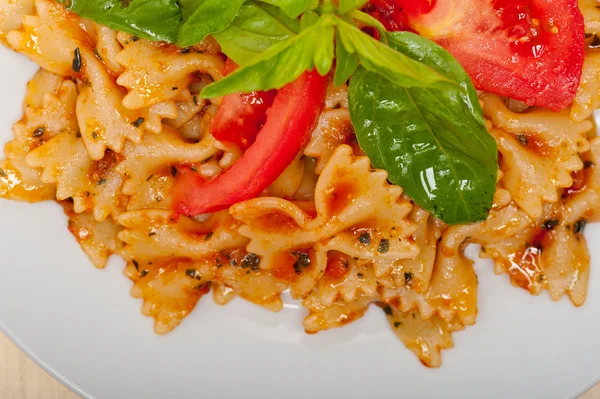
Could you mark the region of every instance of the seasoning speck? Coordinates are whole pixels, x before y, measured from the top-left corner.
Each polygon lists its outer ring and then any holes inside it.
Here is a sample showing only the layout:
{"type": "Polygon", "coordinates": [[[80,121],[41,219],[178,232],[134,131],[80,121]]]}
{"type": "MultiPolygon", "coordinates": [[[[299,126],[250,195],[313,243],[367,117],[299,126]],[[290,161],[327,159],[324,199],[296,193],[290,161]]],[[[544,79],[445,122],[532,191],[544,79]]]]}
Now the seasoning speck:
{"type": "Polygon", "coordinates": [[[241,267],[244,268],[248,268],[252,270],[253,271],[258,271],[259,269],[260,261],[260,257],[257,255],[253,253],[249,253],[244,256],[244,257],[241,262],[241,267]]]}
{"type": "Polygon", "coordinates": [[[414,274],[411,272],[405,272],[404,275],[405,280],[405,284],[411,286],[413,282],[414,274]]]}
{"type": "Polygon", "coordinates": [[[383,309],[384,313],[388,316],[392,316],[393,314],[393,312],[392,308],[388,305],[386,305],[383,309]]]}
{"type": "Polygon", "coordinates": [[[213,235],[213,232],[209,232],[211,233],[208,233],[205,237],[204,241],[207,241],[211,239],[213,235]]]}
{"type": "Polygon", "coordinates": [[[389,250],[389,240],[387,239],[382,239],[379,245],[378,250],[379,253],[387,253],[389,250]]]}
{"type": "Polygon", "coordinates": [[[402,322],[394,322],[393,324],[395,329],[396,328],[397,328],[402,325],[402,322]]]}
{"type": "Polygon", "coordinates": [[[132,122],[132,124],[135,128],[139,128],[145,121],[145,119],[141,117],[136,120],[137,121],[132,122]]]}
{"type": "Polygon", "coordinates": [[[552,230],[560,223],[558,219],[548,219],[543,223],[541,227],[544,229],[549,231],[552,230]]]}
{"type": "Polygon", "coordinates": [[[132,262],[137,271],[139,271],[139,264],[136,260],[132,260],[132,262]]]}
{"type": "Polygon", "coordinates": [[[74,57],[72,63],[72,70],[75,72],[79,73],[81,70],[82,66],[82,62],[80,50],[81,49],[77,48],[74,51],[74,57]]]}
{"type": "Polygon", "coordinates": [[[573,231],[575,234],[582,233],[584,230],[587,224],[587,220],[585,219],[581,219],[574,224],[573,231]]]}
{"type": "Polygon", "coordinates": [[[142,278],[146,276],[149,272],[149,271],[145,269],[144,271],[143,269],[140,273],[140,277],[142,277],[142,278]]]}
{"type": "Polygon", "coordinates": [[[33,137],[35,138],[39,138],[43,136],[45,132],[45,128],[43,127],[37,127],[33,132],[33,137]]]}
{"type": "Polygon", "coordinates": [[[371,238],[369,233],[367,232],[363,232],[359,237],[359,242],[365,245],[370,245],[371,241],[371,238]]]}
{"type": "Polygon", "coordinates": [[[528,144],[528,136],[527,136],[523,134],[519,134],[518,136],[517,134],[517,138],[522,145],[527,146],[528,144]]]}

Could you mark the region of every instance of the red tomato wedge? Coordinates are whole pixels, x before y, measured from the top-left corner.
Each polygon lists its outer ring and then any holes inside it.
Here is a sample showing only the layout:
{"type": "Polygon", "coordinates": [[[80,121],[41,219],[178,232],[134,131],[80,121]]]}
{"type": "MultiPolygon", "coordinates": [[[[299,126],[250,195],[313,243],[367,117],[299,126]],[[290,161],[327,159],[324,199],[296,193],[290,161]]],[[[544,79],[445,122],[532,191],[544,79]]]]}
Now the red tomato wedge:
{"type": "Polygon", "coordinates": [[[328,79],[314,71],[305,73],[294,82],[281,89],[277,95],[271,108],[268,112],[266,123],[257,136],[256,141],[232,167],[213,180],[207,182],[189,168],[185,167],[180,169],[174,189],[174,207],[176,213],[191,216],[223,210],[236,203],[257,197],[261,192],[272,184],[294,159],[307,142],[322,110],[324,103],[328,79]]]}
{"type": "MultiPolygon", "coordinates": [[[[576,0],[376,0],[387,7],[396,6],[396,21],[407,21],[410,28],[420,34],[437,42],[451,52],[464,67],[473,80],[478,89],[492,92],[556,111],[563,109],[571,103],[576,94],[580,81],[584,57],[584,21],[576,0]]],[[[389,26],[389,19],[384,20],[389,26]]]]}
{"type": "MultiPolygon", "coordinates": [[[[228,95],[224,97],[217,113],[211,125],[211,133],[217,140],[236,144],[243,150],[249,148],[254,142],[258,133],[266,121],[268,109],[271,107],[278,91],[272,90],[267,92],[253,92],[248,94],[238,93],[228,95]]],[[[224,75],[231,73],[237,69],[239,66],[228,58],[223,71],[224,75]]]]}

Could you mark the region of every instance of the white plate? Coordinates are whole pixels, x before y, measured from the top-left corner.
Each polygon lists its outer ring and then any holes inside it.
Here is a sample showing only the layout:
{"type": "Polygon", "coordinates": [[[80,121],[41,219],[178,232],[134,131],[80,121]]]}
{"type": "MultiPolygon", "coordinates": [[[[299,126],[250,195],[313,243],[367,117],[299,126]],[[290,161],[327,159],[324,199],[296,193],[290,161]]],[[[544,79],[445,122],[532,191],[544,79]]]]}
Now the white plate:
{"type": "MultiPolygon", "coordinates": [[[[93,269],[66,227],[66,220],[59,206],[51,203],[33,205],[0,200],[0,328],[36,361],[82,395],[100,398],[273,398],[277,397],[300,398],[331,397],[341,398],[395,397],[412,398],[452,397],[461,398],[575,398],[600,378],[600,273],[593,269],[588,302],[577,310],[566,299],[558,303],[552,303],[546,294],[537,298],[510,286],[507,276],[494,276],[490,262],[478,261],[476,268],[480,283],[479,314],[477,325],[454,335],[456,349],[444,352],[442,369],[427,370],[393,334],[379,309],[372,308],[363,319],[347,327],[309,336],[302,329],[303,310],[291,303],[280,314],[272,314],[240,299],[225,307],[214,305],[208,296],[176,331],[163,338],[154,334],[151,319],[140,315],[140,302],[129,297],[130,282],[121,274],[122,264],[114,260],[103,272],[93,269]]],[[[11,139],[10,127],[20,116],[25,84],[37,68],[25,59],[0,47],[0,142],[11,139]]],[[[600,267],[600,226],[591,225],[587,232],[593,261],[600,267]]]]}

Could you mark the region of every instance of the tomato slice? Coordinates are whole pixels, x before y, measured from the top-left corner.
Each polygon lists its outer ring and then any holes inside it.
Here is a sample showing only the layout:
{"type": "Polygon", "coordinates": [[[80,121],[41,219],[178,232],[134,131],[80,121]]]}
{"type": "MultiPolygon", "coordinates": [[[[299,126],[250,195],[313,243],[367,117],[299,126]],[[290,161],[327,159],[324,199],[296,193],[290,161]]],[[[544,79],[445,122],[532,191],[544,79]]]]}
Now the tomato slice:
{"type": "MultiPolygon", "coordinates": [[[[243,150],[249,148],[254,142],[258,133],[266,121],[267,113],[273,102],[277,93],[276,89],[266,92],[253,92],[248,94],[240,93],[231,94],[224,97],[217,113],[211,125],[211,133],[217,140],[236,144],[243,150]]],[[[223,72],[226,75],[235,71],[239,66],[229,59],[226,62],[223,72]]]]}
{"type": "Polygon", "coordinates": [[[556,111],[563,109],[571,103],[576,94],[580,81],[584,57],[584,21],[576,0],[377,0],[395,4],[396,13],[401,13],[414,31],[437,42],[451,52],[466,69],[478,89],[492,92],[556,111]]]}
{"type": "Polygon", "coordinates": [[[233,204],[257,197],[265,189],[271,185],[294,159],[307,142],[323,108],[328,79],[313,71],[304,74],[294,82],[281,89],[275,98],[273,105],[268,112],[266,123],[256,137],[256,141],[232,167],[211,181],[206,182],[196,173],[186,167],[180,169],[174,189],[174,207],[176,213],[191,216],[228,209],[233,204]]]}

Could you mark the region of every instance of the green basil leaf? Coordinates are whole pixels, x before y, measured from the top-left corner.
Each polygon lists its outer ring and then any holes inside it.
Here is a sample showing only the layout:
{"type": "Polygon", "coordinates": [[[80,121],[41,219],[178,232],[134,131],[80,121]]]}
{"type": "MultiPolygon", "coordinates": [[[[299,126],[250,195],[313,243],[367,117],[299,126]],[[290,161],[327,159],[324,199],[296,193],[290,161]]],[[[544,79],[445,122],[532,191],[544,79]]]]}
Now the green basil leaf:
{"type": "Polygon", "coordinates": [[[116,30],[123,31],[144,39],[172,42],[176,42],[182,16],[181,11],[176,0],[155,0],[151,1],[139,0],[133,0],[125,7],[123,0],[60,0],[68,9],[83,17],[88,18],[116,30]]]}
{"type": "Polygon", "coordinates": [[[259,0],[262,2],[270,4],[282,9],[285,14],[292,18],[296,18],[306,11],[315,9],[319,4],[319,0],[259,0]]]}
{"type": "Polygon", "coordinates": [[[212,98],[239,92],[249,93],[255,91],[278,89],[295,80],[304,72],[313,69],[315,65],[315,58],[319,63],[320,69],[331,63],[327,60],[328,54],[333,58],[333,51],[326,50],[323,54],[314,51],[320,47],[333,48],[325,43],[323,38],[333,41],[333,26],[335,26],[335,19],[327,15],[321,16],[318,22],[285,41],[276,44],[250,63],[224,78],[204,88],[201,94],[202,98],[212,98]]]}
{"type": "Polygon", "coordinates": [[[355,54],[351,54],[345,49],[338,32],[336,39],[336,68],[334,76],[334,83],[336,87],[338,87],[346,83],[348,79],[352,76],[358,67],[359,62],[355,54]]]}
{"type": "Polygon", "coordinates": [[[338,10],[341,14],[345,14],[355,10],[359,8],[368,2],[364,0],[339,0],[339,5],[338,10]]]}
{"type": "Polygon", "coordinates": [[[458,85],[456,83],[431,67],[421,62],[415,60],[376,40],[348,22],[339,19],[338,28],[343,45],[349,53],[358,55],[361,64],[365,69],[383,76],[397,84],[406,87],[437,87],[442,89],[458,85]]]}
{"type": "Polygon", "coordinates": [[[214,34],[215,38],[221,46],[224,53],[238,64],[244,66],[277,43],[284,41],[298,33],[300,29],[300,20],[289,18],[274,6],[253,1],[246,1],[242,6],[232,24],[221,32],[214,34]]]}
{"type": "Polygon", "coordinates": [[[244,1],[245,0],[179,0],[183,14],[183,23],[178,34],[177,44],[182,47],[187,47],[201,42],[207,35],[219,32],[231,25],[244,1]]]}
{"type": "Polygon", "coordinates": [[[448,224],[470,223],[486,219],[491,208],[496,187],[498,160],[496,143],[486,130],[482,113],[475,90],[467,74],[458,62],[440,46],[426,39],[410,33],[404,32],[388,36],[389,44],[397,50],[442,72],[459,82],[461,86],[447,87],[443,89],[406,87],[389,80],[383,75],[360,68],[352,77],[349,90],[350,112],[360,146],[370,158],[374,166],[388,171],[390,181],[403,187],[406,193],[418,204],[448,224]]]}

